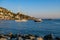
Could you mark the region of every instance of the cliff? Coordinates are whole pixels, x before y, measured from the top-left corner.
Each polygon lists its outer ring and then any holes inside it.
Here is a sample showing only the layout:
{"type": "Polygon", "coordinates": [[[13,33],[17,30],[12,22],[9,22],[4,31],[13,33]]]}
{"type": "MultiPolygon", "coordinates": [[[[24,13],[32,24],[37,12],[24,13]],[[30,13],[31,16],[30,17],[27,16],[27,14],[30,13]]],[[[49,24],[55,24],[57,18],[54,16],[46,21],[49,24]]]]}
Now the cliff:
{"type": "Polygon", "coordinates": [[[41,21],[37,19],[37,18],[26,15],[22,14],[18,12],[19,13],[14,13],[6,9],[7,8],[0,7],[0,20],[20,20],[24,19],[29,20],[39,21],[41,21]]]}

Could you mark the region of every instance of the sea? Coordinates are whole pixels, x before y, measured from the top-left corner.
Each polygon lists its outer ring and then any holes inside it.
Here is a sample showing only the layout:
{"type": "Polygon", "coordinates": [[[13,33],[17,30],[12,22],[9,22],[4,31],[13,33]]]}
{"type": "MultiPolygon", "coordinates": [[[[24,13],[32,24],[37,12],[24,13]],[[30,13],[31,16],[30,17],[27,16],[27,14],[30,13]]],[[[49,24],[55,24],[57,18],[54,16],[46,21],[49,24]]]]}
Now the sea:
{"type": "Polygon", "coordinates": [[[20,33],[18,34],[30,34],[40,36],[44,36],[50,34],[54,34],[52,35],[60,37],[60,19],[56,19],[50,20],[43,19],[43,21],[41,22],[35,22],[32,20],[30,20],[26,22],[17,22],[14,20],[0,20],[0,34],[7,34],[11,32],[14,34],[20,33]]]}

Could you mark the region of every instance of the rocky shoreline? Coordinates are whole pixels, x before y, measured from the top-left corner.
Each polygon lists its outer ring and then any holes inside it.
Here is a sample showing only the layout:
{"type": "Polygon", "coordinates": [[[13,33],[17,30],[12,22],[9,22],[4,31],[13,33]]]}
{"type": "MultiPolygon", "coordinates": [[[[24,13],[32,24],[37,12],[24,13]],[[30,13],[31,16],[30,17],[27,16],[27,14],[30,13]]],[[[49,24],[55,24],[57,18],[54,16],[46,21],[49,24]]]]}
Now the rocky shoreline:
{"type": "Polygon", "coordinates": [[[55,37],[51,34],[45,35],[47,36],[41,37],[36,35],[28,34],[24,35],[18,34],[14,34],[10,32],[9,34],[0,34],[0,40],[60,40],[60,38],[59,37],[55,37]]]}

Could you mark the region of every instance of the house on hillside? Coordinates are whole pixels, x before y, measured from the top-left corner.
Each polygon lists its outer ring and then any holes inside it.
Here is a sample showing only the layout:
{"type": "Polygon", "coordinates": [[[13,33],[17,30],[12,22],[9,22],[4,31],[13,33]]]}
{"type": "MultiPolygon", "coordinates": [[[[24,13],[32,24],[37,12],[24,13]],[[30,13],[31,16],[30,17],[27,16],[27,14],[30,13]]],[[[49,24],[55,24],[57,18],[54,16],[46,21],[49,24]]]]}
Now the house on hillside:
{"type": "Polygon", "coordinates": [[[4,16],[4,20],[9,20],[12,19],[8,16],[4,16]]]}
{"type": "Polygon", "coordinates": [[[1,13],[3,11],[1,7],[0,10],[1,13]]]}
{"type": "Polygon", "coordinates": [[[0,19],[4,19],[4,16],[0,14],[0,19]]]}
{"type": "Polygon", "coordinates": [[[16,20],[20,20],[20,16],[18,15],[16,15],[15,18],[16,20]]]}

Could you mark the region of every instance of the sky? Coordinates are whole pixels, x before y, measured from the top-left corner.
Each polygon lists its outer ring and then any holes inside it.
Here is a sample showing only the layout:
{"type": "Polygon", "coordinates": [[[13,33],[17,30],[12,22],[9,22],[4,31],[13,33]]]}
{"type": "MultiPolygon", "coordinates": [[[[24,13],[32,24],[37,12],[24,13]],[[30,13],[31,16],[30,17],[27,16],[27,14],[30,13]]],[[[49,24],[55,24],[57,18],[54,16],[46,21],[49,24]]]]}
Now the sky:
{"type": "Polygon", "coordinates": [[[60,18],[60,0],[0,0],[0,7],[3,7],[9,10],[15,12],[13,13],[21,12],[26,15],[32,16],[38,18],[60,18]]]}

